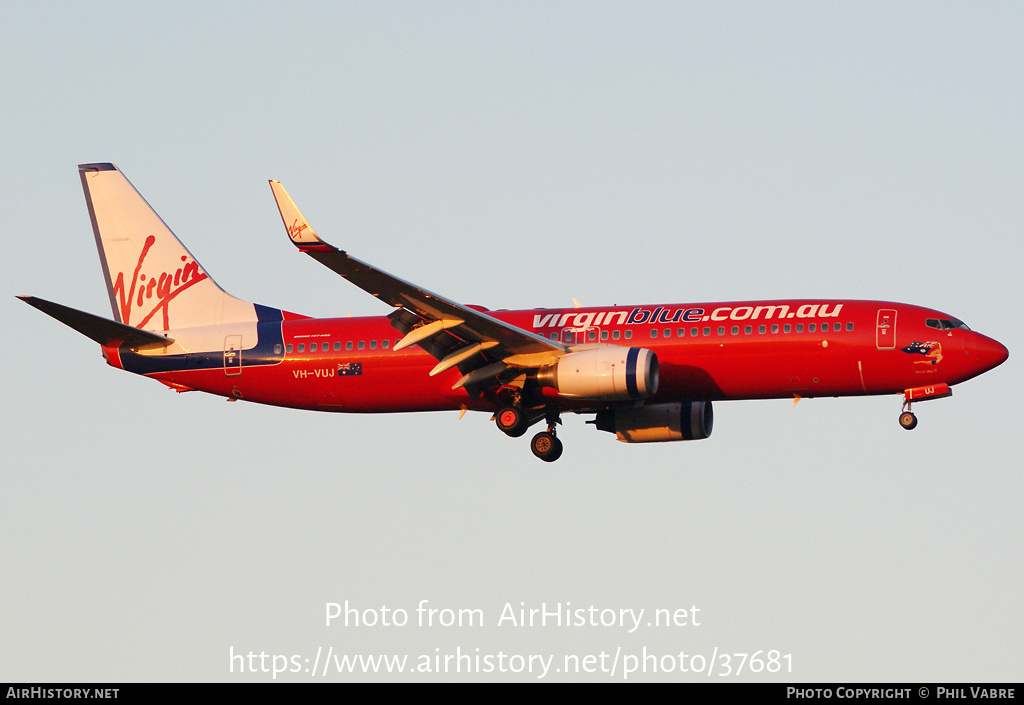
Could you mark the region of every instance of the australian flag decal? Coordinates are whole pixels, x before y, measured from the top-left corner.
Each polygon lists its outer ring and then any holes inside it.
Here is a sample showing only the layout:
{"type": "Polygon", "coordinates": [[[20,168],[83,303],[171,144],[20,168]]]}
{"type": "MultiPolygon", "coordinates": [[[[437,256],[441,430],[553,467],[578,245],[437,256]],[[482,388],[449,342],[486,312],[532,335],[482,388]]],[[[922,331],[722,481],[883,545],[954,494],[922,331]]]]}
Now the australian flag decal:
{"type": "Polygon", "coordinates": [[[337,363],[337,376],[362,376],[362,363],[337,363]]]}
{"type": "Polygon", "coordinates": [[[915,361],[915,364],[929,364],[934,365],[942,360],[941,344],[934,341],[923,342],[915,341],[909,345],[901,349],[902,352],[914,355],[919,354],[927,359],[915,361]]]}

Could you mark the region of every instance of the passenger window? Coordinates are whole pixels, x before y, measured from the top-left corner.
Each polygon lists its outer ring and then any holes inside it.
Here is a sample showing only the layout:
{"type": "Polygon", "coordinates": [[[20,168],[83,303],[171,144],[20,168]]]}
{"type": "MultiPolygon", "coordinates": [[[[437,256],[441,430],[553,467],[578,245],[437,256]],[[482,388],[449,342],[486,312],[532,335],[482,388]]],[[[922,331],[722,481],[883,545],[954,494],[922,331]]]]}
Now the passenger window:
{"type": "Polygon", "coordinates": [[[382,340],[382,348],[384,349],[388,349],[389,347],[389,342],[391,342],[387,339],[382,340]]]}
{"type": "Polygon", "coordinates": [[[334,344],[334,350],[336,351],[340,351],[341,349],[341,343],[337,340],[334,344]]]}
{"type": "Polygon", "coordinates": [[[347,341],[346,344],[346,350],[351,351],[353,348],[353,342],[351,341],[347,341]]]}
{"type": "Polygon", "coordinates": [[[364,350],[365,348],[365,341],[359,341],[358,344],[358,349],[360,350],[364,350]]]}
{"type": "Polygon", "coordinates": [[[620,339],[620,331],[616,330],[612,332],[612,338],[616,340],[620,339]]]}
{"type": "Polygon", "coordinates": [[[608,332],[607,330],[603,330],[602,332],[601,330],[601,340],[603,341],[608,340],[608,332]]]}
{"type": "Polygon", "coordinates": [[[705,336],[709,336],[710,334],[710,328],[708,327],[704,327],[703,330],[703,335],[705,336]]]}
{"type": "Polygon", "coordinates": [[[588,340],[592,341],[596,340],[597,334],[595,330],[591,330],[589,331],[588,332],[588,340]]]}
{"type": "Polygon", "coordinates": [[[854,327],[854,323],[850,322],[846,324],[846,330],[849,331],[853,331],[854,327]]]}
{"type": "Polygon", "coordinates": [[[790,333],[791,331],[791,324],[785,324],[784,327],[784,333],[790,333]]]}
{"type": "Polygon", "coordinates": [[[377,349],[377,341],[375,340],[371,341],[370,342],[370,349],[377,349]]]}
{"type": "Polygon", "coordinates": [[[279,344],[275,344],[273,349],[275,355],[281,355],[282,353],[282,346],[279,344]]]}
{"type": "Polygon", "coordinates": [[[664,337],[668,338],[671,337],[671,329],[666,328],[663,332],[664,336],[664,337]]]}
{"type": "Polygon", "coordinates": [[[293,345],[291,344],[287,344],[286,349],[287,353],[292,353],[293,351],[293,345]]]}
{"type": "Polygon", "coordinates": [[[310,352],[316,352],[317,350],[317,344],[315,343],[311,343],[310,346],[310,352]]]}
{"type": "Polygon", "coordinates": [[[305,344],[300,344],[299,343],[297,352],[301,353],[305,351],[305,344]]]}
{"type": "Polygon", "coordinates": [[[677,331],[677,336],[680,337],[685,337],[685,328],[679,328],[677,331]]]}
{"type": "Polygon", "coordinates": [[[720,326],[719,328],[718,326],[717,334],[721,336],[725,334],[725,327],[720,326]]]}
{"type": "Polygon", "coordinates": [[[739,333],[739,327],[737,326],[733,326],[731,330],[732,335],[738,335],[739,333]]]}
{"type": "Polygon", "coordinates": [[[796,332],[799,333],[803,332],[803,324],[797,324],[796,328],[796,332]]]}
{"type": "Polygon", "coordinates": [[[651,329],[650,334],[651,339],[659,337],[658,336],[658,330],[656,329],[651,329]]]}
{"type": "Polygon", "coordinates": [[[759,329],[758,330],[759,334],[764,334],[766,331],[766,326],[764,325],[759,325],[759,329]]]}
{"type": "Polygon", "coordinates": [[[778,324],[773,324],[772,327],[771,331],[774,335],[775,334],[779,332],[779,328],[778,324]]]}
{"type": "Polygon", "coordinates": [[[815,332],[816,330],[816,324],[811,323],[813,324],[808,324],[808,331],[811,332],[815,332]]]}
{"type": "Polygon", "coordinates": [[[632,331],[630,330],[626,330],[624,335],[625,339],[631,339],[632,337],[632,331]]]}
{"type": "Polygon", "coordinates": [[[690,333],[691,337],[697,337],[698,335],[698,328],[694,327],[690,329],[690,333]]]}
{"type": "Polygon", "coordinates": [[[752,333],[752,326],[748,325],[746,326],[745,327],[745,334],[748,335],[752,333]]]}

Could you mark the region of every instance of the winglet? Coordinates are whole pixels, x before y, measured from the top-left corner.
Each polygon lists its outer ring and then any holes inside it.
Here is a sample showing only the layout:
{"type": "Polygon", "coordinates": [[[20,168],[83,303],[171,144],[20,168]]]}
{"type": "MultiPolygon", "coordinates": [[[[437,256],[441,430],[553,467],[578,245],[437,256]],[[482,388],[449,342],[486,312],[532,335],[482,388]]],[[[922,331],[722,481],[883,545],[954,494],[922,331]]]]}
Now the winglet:
{"type": "Polygon", "coordinates": [[[278,208],[290,239],[302,250],[306,250],[327,244],[318,237],[280,182],[273,180],[269,180],[270,185],[278,208]]]}

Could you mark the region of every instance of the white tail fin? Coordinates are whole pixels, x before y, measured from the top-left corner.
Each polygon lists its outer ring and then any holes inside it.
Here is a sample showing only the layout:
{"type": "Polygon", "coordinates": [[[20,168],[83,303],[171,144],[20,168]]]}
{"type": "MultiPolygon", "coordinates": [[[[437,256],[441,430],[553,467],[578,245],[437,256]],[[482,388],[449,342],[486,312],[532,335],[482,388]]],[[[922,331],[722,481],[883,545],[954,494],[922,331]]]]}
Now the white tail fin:
{"type": "Polygon", "coordinates": [[[112,163],[78,165],[115,320],[124,324],[151,330],[163,330],[255,321],[257,317],[254,305],[229,295],[215,283],[145,200],[112,163]]]}

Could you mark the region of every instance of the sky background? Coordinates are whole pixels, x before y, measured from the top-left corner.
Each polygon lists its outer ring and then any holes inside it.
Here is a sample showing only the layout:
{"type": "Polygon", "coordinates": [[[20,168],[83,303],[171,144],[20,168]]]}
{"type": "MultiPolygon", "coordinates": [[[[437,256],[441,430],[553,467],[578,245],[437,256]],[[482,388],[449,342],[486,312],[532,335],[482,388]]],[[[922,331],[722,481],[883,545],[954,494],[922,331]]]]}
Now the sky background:
{"type": "MultiPolygon", "coordinates": [[[[1024,161],[1024,5],[1016,3],[365,2],[14,3],[0,10],[3,256],[0,495],[0,681],[271,681],[271,674],[231,672],[230,650],[314,658],[318,648],[352,654],[475,654],[564,655],[791,653],[792,673],[741,673],[739,681],[1020,681],[1024,662],[1022,473],[1019,445],[1024,161]],[[461,302],[504,308],[711,301],[789,297],[881,299],[932,306],[1007,344],[1009,362],[916,410],[921,423],[912,434],[899,428],[900,397],[716,403],[714,436],[699,443],[626,445],[568,415],[560,432],[566,452],[554,466],[533,459],[526,439],[508,439],[482,414],[335,415],[270,408],[170,390],[104,365],[97,345],[13,298],[28,293],[105,316],[110,311],[76,166],[97,160],[115,162],[223,288],[239,297],[313,316],[386,314],[390,309],[294,250],[284,232],[266,180],[279,179],[322,237],[383,269],[461,302]],[[505,603],[620,609],[700,608],[700,627],[498,627],[505,603]],[[325,603],[347,601],[360,609],[407,609],[406,627],[325,627],[325,603]],[[421,599],[436,608],[481,609],[487,624],[470,628],[417,627],[415,610],[421,599]]],[[[538,673],[331,675],[328,680],[536,680],[538,673]]],[[[617,675],[549,673],[545,680],[622,680],[617,675]]],[[[708,675],[658,672],[647,679],[709,680],[708,675]]],[[[302,671],[277,680],[324,680],[302,671]]]]}

